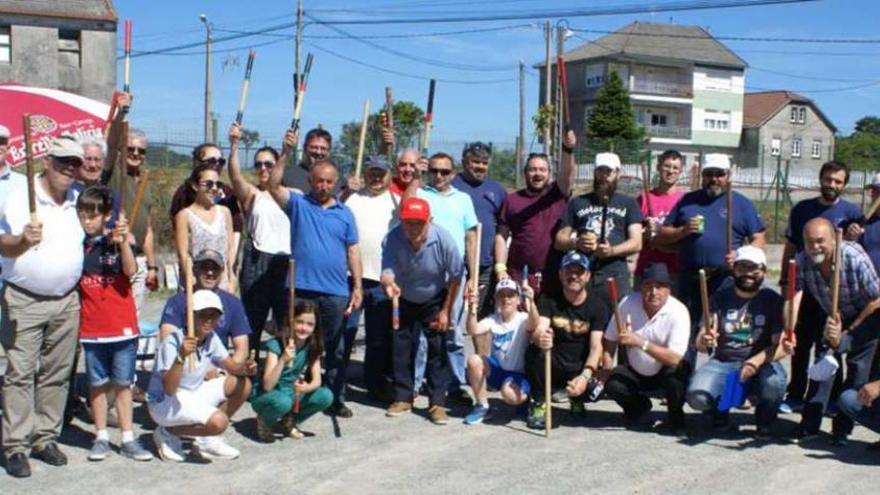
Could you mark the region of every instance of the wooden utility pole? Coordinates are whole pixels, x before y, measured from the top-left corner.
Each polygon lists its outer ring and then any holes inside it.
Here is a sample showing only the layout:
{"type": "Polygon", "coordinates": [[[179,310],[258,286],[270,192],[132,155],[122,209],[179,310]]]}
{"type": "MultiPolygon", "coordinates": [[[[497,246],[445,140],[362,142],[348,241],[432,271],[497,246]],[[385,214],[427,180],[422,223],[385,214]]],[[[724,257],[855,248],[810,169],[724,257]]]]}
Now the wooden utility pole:
{"type": "MultiPolygon", "coordinates": [[[[551,96],[551,41],[552,33],[549,19],[545,24],[545,86],[544,105],[548,106],[552,105],[551,96]]],[[[551,132],[550,123],[548,122],[544,129],[543,144],[543,152],[549,156],[551,152],[550,144],[551,132]]]]}

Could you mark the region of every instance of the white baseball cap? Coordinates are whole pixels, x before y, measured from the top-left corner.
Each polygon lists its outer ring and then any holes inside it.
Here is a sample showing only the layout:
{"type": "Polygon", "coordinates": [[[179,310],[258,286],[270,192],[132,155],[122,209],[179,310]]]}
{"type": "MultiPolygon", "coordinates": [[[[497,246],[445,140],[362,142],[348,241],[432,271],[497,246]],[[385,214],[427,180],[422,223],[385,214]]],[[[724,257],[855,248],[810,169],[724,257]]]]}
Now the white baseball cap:
{"type": "Polygon", "coordinates": [[[10,130],[6,127],[4,125],[0,124],[0,138],[4,138],[9,139],[11,136],[10,130]]]}
{"type": "Polygon", "coordinates": [[[496,286],[494,291],[496,295],[503,290],[510,290],[515,292],[519,297],[520,293],[520,289],[517,283],[510,278],[506,278],[497,282],[496,286]]]}
{"type": "Polygon", "coordinates": [[[608,167],[614,170],[619,170],[621,166],[620,158],[617,154],[609,152],[605,152],[601,153],[598,153],[595,158],[595,163],[596,167],[608,167]]]}
{"type": "Polygon", "coordinates": [[[765,253],[762,249],[750,245],[746,245],[736,249],[734,263],[742,261],[748,261],[760,265],[767,266],[767,261],[765,253]]]}
{"type": "Polygon", "coordinates": [[[730,170],[730,160],[728,155],[719,153],[712,153],[705,155],[704,160],[703,169],[711,169],[730,170]]]}
{"type": "Polygon", "coordinates": [[[216,309],[222,313],[223,311],[222,303],[218,295],[214,291],[203,289],[196,291],[193,295],[193,311],[200,311],[206,309],[216,309]]]}

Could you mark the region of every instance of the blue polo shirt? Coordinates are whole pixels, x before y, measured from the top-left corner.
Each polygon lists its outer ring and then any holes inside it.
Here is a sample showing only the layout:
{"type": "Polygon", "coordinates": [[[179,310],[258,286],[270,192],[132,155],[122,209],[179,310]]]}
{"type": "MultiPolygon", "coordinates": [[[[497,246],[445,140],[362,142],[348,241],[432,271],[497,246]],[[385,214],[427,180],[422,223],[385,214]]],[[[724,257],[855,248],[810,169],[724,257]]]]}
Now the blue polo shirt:
{"type": "Polygon", "coordinates": [[[880,217],[874,215],[864,226],[864,232],[858,241],[870,258],[874,266],[876,272],[880,273],[880,217]]]}
{"type": "Polygon", "coordinates": [[[464,273],[463,259],[456,249],[452,236],[444,229],[432,222],[424,245],[417,252],[413,250],[400,225],[392,229],[385,238],[382,257],[382,270],[395,273],[395,280],[401,291],[401,297],[410,302],[418,304],[423,303],[435,297],[448,286],[448,281],[462,277],[464,273]]]}
{"type": "Polygon", "coordinates": [[[0,176],[0,217],[5,210],[5,204],[10,192],[14,189],[27,186],[27,179],[25,175],[12,171],[7,163],[4,172],[0,176]]]}
{"type": "MultiPolygon", "coordinates": [[[[236,337],[250,335],[252,331],[241,301],[231,293],[217,288],[215,292],[219,297],[223,307],[223,312],[214,331],[224,345],[228,345],[231,340],[236,337]]],[[[180,292],[168,299],[164,308],[160,325],[167,324],[186,331],[186,304],[185,293],[180,292]]]]}
{"type": "Polygon", "coordinates": [[[825,205],[821,203],[818,197],[801,201],[791,210],[788,224],[785,234],[787,240],[796,246],[796,253],[804,250],[803,229],[806,223],[813,218],[820,217],[828,219],[834,226],[846,229],[851,223],[861,221],[864,215],[859,207],[852,203],[841,198],[832,205],[825,205]]]}
{"type": "Polygon", "coordinates": [[[425,186],[417,190],[416,196],[429,202],[433,224],[444,228],[452,237],[455,246],[462,259],[465,255],[465,237],[466,231],[476,227],[478,222],[473,203],[470,196],[452,186],[446,192],[441,192],[431,186],[425,186]]]}
{"type": "Polygon", "coordinates": [[[332,207],[324,208],[315,201],[311,195],[303,195],[291,191],[286,210],[291,226],[291,253],[296,262],[296,288],[344,297],[349,297],[347,250],[349,246],[357,244],[358,240],[354,217],[350,209],[338,200],[332,207]]]}
{"type": "MultiPolygon", "coordinates": [[[[693,270],[700,268],[718,268],[725,265],[726,243],[726,224],[727,218],[726,195],[722,194],[716,197],[709,196],[705,189],[686,193],[665,219],[664,224],[679,227],[687,224],[690,219],[697,215],[703,215],[705,228],[702,234],[694,233],[682,239],[680,243],[681,268],[693,270]]],[[[734,250],[743,245],[745,239],[766,229],[761,218],[749,199],[734,191],[732,200],[734,212],[732,227],[732,246],[734,250]]]]}
{"type": "Polygon", "coordinates": [[[479,222],[483,225],[480,243],[480,267],[492,266],[494,259],[494,242],[497,224],[499,220],[502,207],[507,195],[506,190],[496,181],[489,179],[479,182],[471,182],[465,179],[462,174],[458,174],[451,183],[454,187],[470,196],[479,222]]]}

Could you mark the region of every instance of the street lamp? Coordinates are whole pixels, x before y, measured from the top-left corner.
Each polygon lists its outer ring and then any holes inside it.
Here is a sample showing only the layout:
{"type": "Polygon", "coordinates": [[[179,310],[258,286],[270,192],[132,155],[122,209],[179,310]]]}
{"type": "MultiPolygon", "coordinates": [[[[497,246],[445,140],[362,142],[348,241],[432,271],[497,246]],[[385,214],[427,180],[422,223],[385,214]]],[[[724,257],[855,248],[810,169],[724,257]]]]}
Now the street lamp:
{"type": "Polygon", "coordinates": [[[211,72],[212,54],[212,31],[211,24],[209,23],[205,14],[201,14],[199,18],[204,25],[206,30],[206,53],[204,103],[204,142],[210,142],[212,138],[211,103],[212,95],[212,76],[211,72]]]}

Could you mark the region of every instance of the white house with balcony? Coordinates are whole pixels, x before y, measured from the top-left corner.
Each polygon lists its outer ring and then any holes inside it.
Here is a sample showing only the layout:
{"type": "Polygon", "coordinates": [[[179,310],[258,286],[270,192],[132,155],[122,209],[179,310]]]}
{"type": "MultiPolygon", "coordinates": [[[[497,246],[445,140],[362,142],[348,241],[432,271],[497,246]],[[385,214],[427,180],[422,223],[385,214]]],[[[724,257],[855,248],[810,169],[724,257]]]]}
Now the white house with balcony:
{"type": "MultiPolygon", "coordinates": [[[[587,117],[595,101],[598,92],[612,71],[618,73],[630,93],[631,104],[638,123],[646,129],[652,155],[658,155],[668,148],[678,149],[686,158],[686,166],[695,163],[704,153],[725,153],[735,157],[743,124],[744,71],[748,64],[701,27],[666,24],[635,22],[607,35],[586,43],[564,54],[567,72],[572,125],[579,134],[584,131],[587,117]]],[[[543,106],[544,86],[543,65],[539,65],[541,76],[540,100],[543,106]]],[[[555,63],[550,67],[555,78],[555,63]]]]}

